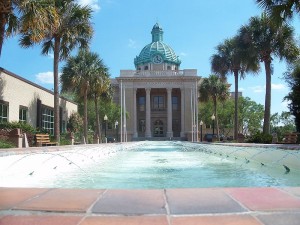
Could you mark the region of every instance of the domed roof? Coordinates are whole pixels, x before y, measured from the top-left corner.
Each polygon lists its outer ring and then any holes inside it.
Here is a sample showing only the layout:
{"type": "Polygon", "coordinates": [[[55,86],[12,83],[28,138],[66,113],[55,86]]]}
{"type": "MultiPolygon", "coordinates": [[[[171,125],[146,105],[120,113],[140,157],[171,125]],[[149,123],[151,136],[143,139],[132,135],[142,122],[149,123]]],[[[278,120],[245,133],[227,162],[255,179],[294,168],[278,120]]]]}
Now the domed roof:
{"type": "Polygon", "coordinates": [[[181,62],[179,58],[171,47],[163,42],[163,31],[161,27],[157,22],[153,27],[151,34],[152,34],[152,42],[144,47],[138,56],[134,59],[134,63],[137,68],[139,65],[151,62],[154,56],[159,55],[162,57],[163,61],[164,62],[177,65],[180,65],[181,62]]]}

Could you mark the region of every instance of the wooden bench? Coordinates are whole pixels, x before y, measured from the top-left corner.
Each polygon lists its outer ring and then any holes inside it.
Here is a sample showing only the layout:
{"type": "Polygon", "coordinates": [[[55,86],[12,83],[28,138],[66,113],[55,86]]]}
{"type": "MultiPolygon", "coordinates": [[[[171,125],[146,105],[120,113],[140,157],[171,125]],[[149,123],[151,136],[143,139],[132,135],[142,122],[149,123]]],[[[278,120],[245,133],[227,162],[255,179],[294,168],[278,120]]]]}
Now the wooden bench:
{"type": "Polygon", "coordinates": [[[50,139],[49,134],[36,134],[35,136],[36,146],[55,146],[59,144],[56,142],[51,142],[50,139]]]}
{"type": "Polygon", "coordinates": [[[298,137],[297,133],[287,133],[287,135],[286,133],[282,143],[287,144],[296,144],[297,142],[298,137]]]}

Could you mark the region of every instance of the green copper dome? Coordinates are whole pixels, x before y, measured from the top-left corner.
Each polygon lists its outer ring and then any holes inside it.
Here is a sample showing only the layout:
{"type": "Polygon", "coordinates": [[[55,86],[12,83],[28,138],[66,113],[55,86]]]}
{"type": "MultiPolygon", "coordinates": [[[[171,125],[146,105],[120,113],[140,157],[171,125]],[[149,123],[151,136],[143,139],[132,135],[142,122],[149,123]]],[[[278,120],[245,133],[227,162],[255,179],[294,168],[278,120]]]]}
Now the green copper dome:
{"type": "MultiPolygon", "coordinates": [[[[152,34],[152,42],[144,47],[140,53],[134,60],[135,67],[137,68],[141,65],[148,63],[152,63],[154,58],[155,57],[159,56],[159,58],[161,58],[164,63],[174,64],[177,66],[179,66],[181,62],[178,56],[177,56],[172,48],[163,42],[163,31],[161,27],[157,22],[153,27],[151,34],[152,34]]],[[[153,63],[159,63],[157,62],[153,61],[155,62],[153,63]]]]}

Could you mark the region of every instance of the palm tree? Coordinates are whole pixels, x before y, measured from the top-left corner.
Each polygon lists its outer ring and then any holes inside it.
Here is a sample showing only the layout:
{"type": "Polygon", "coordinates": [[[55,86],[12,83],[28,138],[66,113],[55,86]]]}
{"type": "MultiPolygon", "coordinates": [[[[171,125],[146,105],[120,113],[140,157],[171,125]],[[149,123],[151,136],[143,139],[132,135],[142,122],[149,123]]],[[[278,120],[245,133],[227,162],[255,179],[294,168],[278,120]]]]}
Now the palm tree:
{"type": "MultiPolygon", "coordinates": [[[[103,84],[104,80],[109,78],[103,78],[101,73],[107,69],[103,64],[101,59],[99,58],[98,54],[90,52],[87,50],[80,50],[77,56],[69,57],[65,65],[62,69],[61,81],[62,85],[62,91],[73,91],[78,93],[79,97],[83,98],[84,106],[84,135],[86,142],[88,139],[88,100],[91,95],[92,87],[94,95],[96,95],[96,89],[95,87],[99,88],[101,85],[99,83],[103,84]],[[98,84],[94,84],[96,81],[98,84]]],[[[97,90],[97,98],[100,91],[99,89],[97,90]]],[[[104,92],[104,88],[100,90],[104,92]]]]}
{"type": "Polygon", "coordinates": [[[47,55],[52,51],[54,54],[54,69],[53,67],[54,75],[54,135],[57,142],[60,138],[59,119],[59,86],[58,69],[59,61],[67,58],[72,50],[77,46],[82,48],[86,48],[90,39],[91,39],[93,31],[90,20],[92,10],[89,6],[82,7],[71,0],[55,0],[52,4],[44,6],[55,10],[53,15],[57,15],[57,17],[50,14],[48,17],[44,18],[34,14],[28,8],[21,20],[25,25],[27,21],[37,21],[42,20],[39,24],[45,21],[44,26],[35,26],[31,24],[22,34],[20,42],[22,47],[29,47],[36,43],[42,43],[42,54],[47,55]]]}
{"type": "Polygon", "coordinates": [[[252,49],[256,56],[260,61],[264,63],[266,78],[265,110],[264,117],[263,129],[263,133],[270,134],[270,121],[271,99],[271,78],[272,72],[271,64],[274,57],[279,57],[281,61],[283,59],[291,63],[299,54],[299,50],[294,39],[294,33],[292,27],[286,24],[282,24],[281,26],[275,25],[265,13],[260,17],[254,17],[250,18],[249,24],[242,27],[239,32],[241,37],[245,44],[249,45],[249,49],[252,49]]]}
{"type": "Polygon", "coordinates": [[[259,62],[253,57],[249,54],[247,54],[248,52],[241,41],[240,37],[236,36],[236,37],[224,40],[224,43],[218,45],[216,49],[217,49],[217,54],[214,54],[211,58],[211,65],[212,71],[220,75],[220,77],[225,81],[226,76],[232,73],[234,74],[235,82],[235,105],[234,126],[234,138],[236,141],[238,134],[238,95],[238,83],[239,73],[241,78],[244,78],[245,72],[253,72],[255,73],[259,71],[259,62]]]}
{"type": "Polygon", "coordinates": [[[214,107],[213,112],[216,118],[217,128],[217,135],[219,139],[219,127],[218,123],[217,106],[217,102],[219,101],[223,102],[224,101],[228,98],[229,94],[227,85],[223,82],[220,79],[217,75],[216,75],[211,74],[208,78],[204,78],[199,88],[199,96],[200,94],[199,100],[202,101],[206,102],[210,100],[210,98],[213,102],[214,107]]]}
{"type": "Polygon", "coordinates": [[[2,48],[4,41],[5,37],[9,37],[19,32],[24,32],[29,29],[37,26],[43,29],[49,21],[45,20],[52,18],[54,22],[56,17],[50,0],[39,1],[21,0],[2,0],[0,3],[0,55],[1,57],[2,48]],[[37,20],[33,18],[40,18],[37,20]]]}
{"type": "Polygon", "coordinates": [[[111,92],[110,85],[110,81],[109,76],[108,69],[104,64],[102,59],[98,59],[99,63],[98,74],[96,74],[92,77],[92,81],[90,86],[91,90],[90,93],[93,99],[94,99],[96,118],[96,133],[100,138],[101,134],[100,124],[99,111],[98,102],[101,97],[110,99],[112,94],[111,92]]]}
{"type": "MultiPolygon", "coordinates": [[[[1,57],[2,47],[7,31],[6,30],[6,26],[14,21],[13,24],[15,24],[17,20],[17,18],[12,9],[13,7],[13,2],[10,0],[3,0],[5,1],[1,1],[0,6],[0,55],[1,57]]],[[[17,24],[12,28],[16,29],[17,24]]]]}
{"type": "Polygon", "coordinates": [[[300,1],[298,0],[256,0],[257,4],[266,11],[269,16],[278,24],[280,24],[284,21],[292,19],[294,14],[296,13],[300,13],[300,1]]]}

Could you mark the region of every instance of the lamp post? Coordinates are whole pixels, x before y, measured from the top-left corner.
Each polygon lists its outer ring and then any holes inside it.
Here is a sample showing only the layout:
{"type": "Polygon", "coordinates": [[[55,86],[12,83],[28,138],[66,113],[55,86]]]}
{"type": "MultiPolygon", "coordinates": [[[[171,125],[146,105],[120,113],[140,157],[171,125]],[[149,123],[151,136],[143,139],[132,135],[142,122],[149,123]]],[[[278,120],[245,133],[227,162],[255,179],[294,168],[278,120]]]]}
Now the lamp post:
{"type": "Polygon", "coordinates": [[[104,118],[105,124],[105,141],[107,144],[107,137],[106,134],[107,136],[106,131],[106,127],[107,123],[106,125],[108,118],[106,114],[105,114],[104,118]]]}
{"type": "Polygon", "coordinates": [[[118,142],[118,121],[115,121],[116,137],[116,142],[118,142]]]}
{"type": "Polygon", "coordinates": [[[215,117],[215,116],[214,113],[211,117],[211,118],[213,122],[213,137],[214,135],[214,129],[215,123],[214,125],[215,117]]]}
{"type": "Polygon", "coordinates": [[[203,121],[201,119],[200,124],[200,131],[201,135],[200,133],[201,137],[200,135],[201,139],[200,138],[201,142],[203,141],[202,136],[202,131],[203,121]]]}

